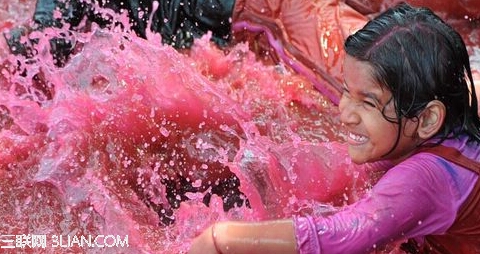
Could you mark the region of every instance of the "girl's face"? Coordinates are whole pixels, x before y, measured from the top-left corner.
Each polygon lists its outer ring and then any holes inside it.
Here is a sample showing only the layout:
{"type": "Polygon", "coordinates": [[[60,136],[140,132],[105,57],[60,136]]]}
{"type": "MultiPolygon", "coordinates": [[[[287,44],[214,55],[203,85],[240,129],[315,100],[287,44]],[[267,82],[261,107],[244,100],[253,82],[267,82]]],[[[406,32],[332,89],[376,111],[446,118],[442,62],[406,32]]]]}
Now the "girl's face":
{"type": "Polygon", "coordinates": [[[376,82],[372,75],[372,67],[366,62],[360,61],[350,56],[346,56],[344,64],[344,77],[345,81],[343,94],[339,105],[341,122],[345,125],[348,137],[349,154],[353,161],[357,164],[385,159],[390,160],[394,163],[398,163],[410,155],[420,141],[416,134],[417,126],[417,122],[410,119],[397,119],[391,92],[385,87],[376,82]],[[384,115],[395,121],[393,122],[387,121],[384,115]],[[402,127],[400,131],[397,122],[402,122],[402,127]]]}

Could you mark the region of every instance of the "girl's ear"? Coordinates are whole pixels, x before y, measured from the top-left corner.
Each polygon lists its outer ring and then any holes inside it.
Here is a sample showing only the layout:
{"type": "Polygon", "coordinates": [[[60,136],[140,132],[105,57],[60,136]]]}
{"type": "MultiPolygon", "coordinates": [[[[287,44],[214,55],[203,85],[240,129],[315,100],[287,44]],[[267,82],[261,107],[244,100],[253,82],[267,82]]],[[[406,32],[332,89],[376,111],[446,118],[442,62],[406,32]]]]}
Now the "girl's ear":
{"type": "Polygon", "coordinates": [[[428,139],[436,135],[443,125],[445,119],[446,111],[446,107],[441,101],[437,100],[432,100],[434,101],[429,102],[425,108],[422,112],[419,117],[419,126],[417,130],[419,137],[423,139],[428,139]]]}

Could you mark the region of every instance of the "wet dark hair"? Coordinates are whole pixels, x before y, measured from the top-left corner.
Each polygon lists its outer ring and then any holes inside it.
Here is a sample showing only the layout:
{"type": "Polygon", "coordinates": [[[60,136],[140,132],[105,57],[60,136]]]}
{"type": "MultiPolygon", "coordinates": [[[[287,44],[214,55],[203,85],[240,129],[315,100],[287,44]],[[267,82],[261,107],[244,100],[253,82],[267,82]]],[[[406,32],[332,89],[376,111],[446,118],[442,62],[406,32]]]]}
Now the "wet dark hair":
{"type": "Polygon", "coordinates": [[[416,118],[429,102],[436,99],[442,102],[446,108],[446,114],[445,121],[437,136],[442,141],[465,133],[473,140],[480,141],[480,122],[477,111],[477,102],[467,49],[460,35],[449,25],[427,8],[416,8],[405,3],[401,3],[368,22],[363,28],[347,38],[344,45],[347,54],[358,60],[368,62],[373,68],[373,76],[379,84],[383,84],[386,88],[392,92],[397,120],[384,116],[387,120],[398,123],[401,129],[401,118],[416,118]]]}

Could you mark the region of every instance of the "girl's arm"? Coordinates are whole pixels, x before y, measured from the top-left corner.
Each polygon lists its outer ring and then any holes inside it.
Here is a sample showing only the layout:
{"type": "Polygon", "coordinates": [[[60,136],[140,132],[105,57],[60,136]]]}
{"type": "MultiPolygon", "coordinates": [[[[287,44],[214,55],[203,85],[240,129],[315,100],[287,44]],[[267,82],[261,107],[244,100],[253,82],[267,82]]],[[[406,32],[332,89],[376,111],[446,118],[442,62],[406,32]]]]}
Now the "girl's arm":
{"type": "Polygon", "coordinates": [[[201,235],[194,239],[189,254],[208,254],[231,253],[244,253],[253,254],[257,253],[262,254],[275,253],[292,254],[297,253],[296,248],[296,243],[294,234],[293,221],[289,219],[287,220],[278,220],[254,223],[230,222],[222,222],[214,224],[204,231],[201,235]]]}

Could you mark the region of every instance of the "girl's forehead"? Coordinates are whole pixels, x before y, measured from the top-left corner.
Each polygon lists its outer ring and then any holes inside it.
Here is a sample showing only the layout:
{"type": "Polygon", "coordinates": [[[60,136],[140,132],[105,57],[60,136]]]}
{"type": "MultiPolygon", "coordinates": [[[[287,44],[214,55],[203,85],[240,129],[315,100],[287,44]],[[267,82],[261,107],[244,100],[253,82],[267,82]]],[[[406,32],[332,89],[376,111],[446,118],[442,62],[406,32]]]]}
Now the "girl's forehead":
{"type": "Polygon", "coordinates": [[[374,73],[374,69],[370,63],[363,61],[358,60],[350,56],[346,56],[344,64],[344,86],[353,94],[361,96],[372,97],[376,98],[380,101],[388,100],[392,95],[390,91],[387,86],[380,82],[376,79],[374,73]]]}
{"type": "Polygon", "coordinates": [[[353,81],[358,81],[363,83],[366,82],[372,82],[375,80],[373,75],[374,71],[373,66],[369,63],[365,61],[360,61],[353,57],[346,55],[344,63],[344,77],[347,84],[352,85],[353,81]]]}
{"type": "Polygon", "coordinates": [[[387,90],[385,86],[379,82],[377,80],[374,75],[374,70],[372,66],[368,62],[356,60],[355,58],[351,57],[347,57],[344,64],[344,85],[350,89],[369,90],[387,90]]]}

